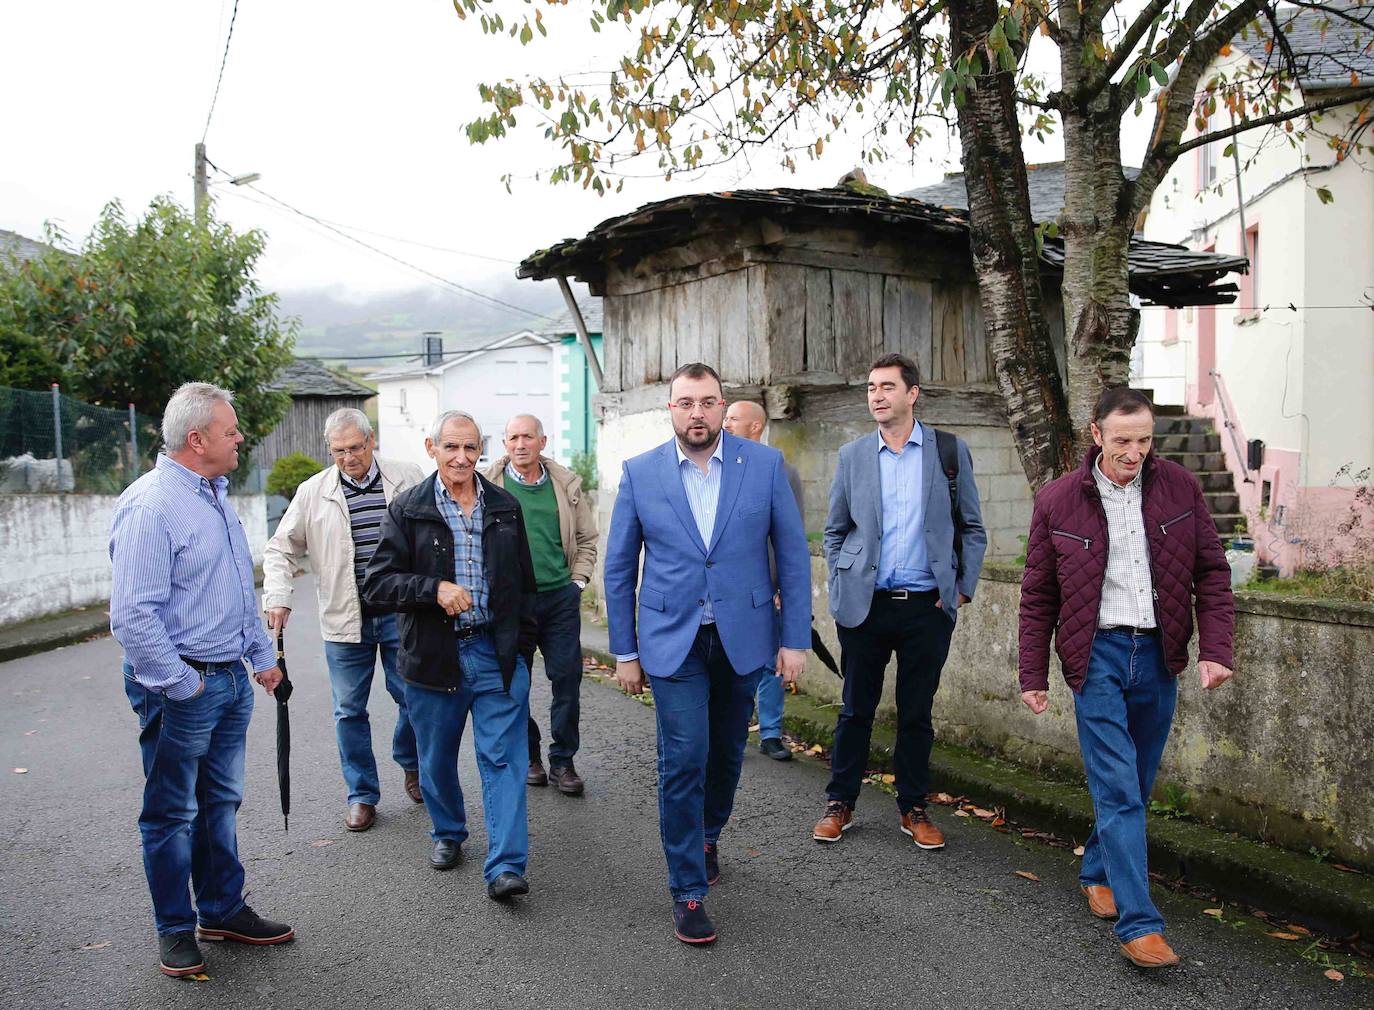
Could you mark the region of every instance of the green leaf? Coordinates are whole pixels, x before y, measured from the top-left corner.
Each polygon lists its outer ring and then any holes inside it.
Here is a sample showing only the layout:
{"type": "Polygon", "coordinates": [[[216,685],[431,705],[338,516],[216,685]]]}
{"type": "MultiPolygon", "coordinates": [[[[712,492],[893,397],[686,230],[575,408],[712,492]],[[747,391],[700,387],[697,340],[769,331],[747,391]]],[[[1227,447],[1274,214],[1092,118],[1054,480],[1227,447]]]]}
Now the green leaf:
{"type": "Polygon", "coordinates": [[[988,36],[988,45],[992,50],[997,51],[1005,47],[1007,43],[1007,38],[1000,21],[993,26],[988,36]]]}
{"type": "Polygon", "coordinates": [[[1156,61],[1150,61],[1148,69],[1160,86],[1167,86],[1169,82],[1168,74],[1164,67],[1156,61]]]}
{"type": "Polygon", "coordinates": [[[1317,196],[1322,204],[1331,204],[1334,200],[1334,196],[1328,188],[1324,187],[1319,187],[1316,191],[1317,196]]]}
{"type": "Polygon", "coordinates": [[[526,23],[519,33],[519,40],[522,45],[528,45],[533,38],[533,32],[528,23],[526,23]]]}
{"type": "Polygon", "coordinates": [[[1010,46],[1005,46],[997,51],[999,65],[1002,70],[1008,72],[1015,72],[1017,65],[1017,60],[1013,51],[1010,46]]]}
{"type": "Polygon", "coordinates": [[[1235,145],[1233,141],[1223,149],[1222,156],[1223,158],[1231,157],[1235,151],[1235,145]]]}
{"type": "Polygon", "coordinates": [[[1148,95],[1150,88],[1149,78],[1147,74],[1141,73],[1136,80],[1136,94],[1139,99],[1143,99],[1148,95]]]}

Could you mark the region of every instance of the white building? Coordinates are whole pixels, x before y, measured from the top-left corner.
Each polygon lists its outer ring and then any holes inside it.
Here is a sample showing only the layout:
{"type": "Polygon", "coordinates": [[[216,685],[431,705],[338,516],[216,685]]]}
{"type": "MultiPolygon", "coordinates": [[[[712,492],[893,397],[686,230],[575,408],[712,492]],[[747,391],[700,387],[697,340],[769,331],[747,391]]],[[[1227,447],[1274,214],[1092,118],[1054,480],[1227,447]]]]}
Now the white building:
{"type": "MultiPolygon", "coordinates": [[[[1358,113],[1349,105],[1325,113],[1317,133],[1298,141],[1281,129],[1240,134],[1233,155],[1224,140],[1184,153],[1155,194],[1144,230],[1148,238],[1249,257],[1252,265],[1234,305],[1144,310],[1132,384],[1155,389],[1158,402],[1185,404],[1190,414],[1213,419],[1260,554],[1285,569],[1338,563],[1344,540],[1336,528],[1356,507],[1354,485],[1372,482],[1359,473],[1374,464],[1374,179],[1368,156],[1339,157],[1328,137],[1345,133],[1358,113]],[[1265,443],[1251,461],[1248,439],[1265,443]]],[[[1297,102],[1340,96],[1358,78],[1374,74],[1374,58],[1349,41],[1356,27],[1319,10],[1293,12],[1287,36],[1304,67],[1297,102]]],[[[1249,44],[1241,38],[1215,69],[1231,75],[1266,56],[1252,35],[1249,44]]],[[[1374,11],[1347,6],[1348,13],[1369,23],[1362,42],[1374,31],[1374,11]]],[[[1224,129],[1231,121],[1220,102],[1209,128],[1224,129]]]]}

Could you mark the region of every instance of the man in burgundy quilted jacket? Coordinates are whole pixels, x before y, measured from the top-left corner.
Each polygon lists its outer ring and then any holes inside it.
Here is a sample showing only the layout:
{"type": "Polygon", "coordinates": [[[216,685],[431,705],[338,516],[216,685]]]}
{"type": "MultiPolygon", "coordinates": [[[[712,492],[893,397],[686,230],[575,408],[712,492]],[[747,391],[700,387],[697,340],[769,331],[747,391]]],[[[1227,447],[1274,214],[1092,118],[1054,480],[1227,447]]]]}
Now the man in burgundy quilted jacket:
{"type": "Polygon", "coordinates": [[[1079,877],[1092,914],[1113,920],[1123,955],[1139,967],[1158,968],[1179,963],[1162,934],[1164,922],[1149,894],[1146,836],[1146,807],[1174,714],[1177,676],[1188,666],[1195,595],[1199,640],[1198,668],[1203,689],[1214,689],[1232,677],[1234,612],[1229,568],[1197,479],[1183,466],[1152,456],[1153,407],[1144,393],[1124,387],[1107,390],[1096,404],[1091,431],[1095,442],[1081,468],[1046,485],[1036,496],[1022,587],[1019,641],[1019,676],[1023,702],[1037,715],[1048,708],[1049,643],[1053,634],[1064,677],[1073,693],[1079,740],[1097,820],[1086,844],[1079,877]]]}

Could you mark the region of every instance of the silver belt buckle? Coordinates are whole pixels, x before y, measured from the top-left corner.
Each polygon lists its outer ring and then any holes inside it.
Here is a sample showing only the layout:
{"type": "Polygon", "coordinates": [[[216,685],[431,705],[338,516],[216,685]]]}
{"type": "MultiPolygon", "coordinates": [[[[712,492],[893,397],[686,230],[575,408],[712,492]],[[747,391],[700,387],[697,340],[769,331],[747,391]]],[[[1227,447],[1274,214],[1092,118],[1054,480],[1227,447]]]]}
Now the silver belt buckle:
{"type": "Polygon", "coordinates": [[[909,591],[905,589],[890,590],[890,598],[896,600],[907,600],[909,597],[909,591]]]}

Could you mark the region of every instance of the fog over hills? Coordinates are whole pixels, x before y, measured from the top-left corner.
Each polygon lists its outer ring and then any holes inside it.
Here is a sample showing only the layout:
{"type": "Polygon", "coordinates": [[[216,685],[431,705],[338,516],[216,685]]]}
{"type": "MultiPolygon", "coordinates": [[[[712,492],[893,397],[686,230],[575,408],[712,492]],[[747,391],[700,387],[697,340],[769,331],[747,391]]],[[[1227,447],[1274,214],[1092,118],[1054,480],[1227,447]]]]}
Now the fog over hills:
{"type": "MultiPolygon", "coordinates": [[[[299,317],[301,324],[296,346],[296,355],[318,357],[356,369],[380,368],[403,359],[366,356],[419,354],[424,331],[437,331],[444,335],[488,335],[497,337],[527,328],[539,330],[564,312],[564,302],[555,282],[520,281],[513,278],[484,278],[464,283],[499,300],[530,310],[526,315],[452,290],[434,287],[379,293],[355,293],[341,286],[279,291],[279,314],[299,317]]],[[[583,285],[573,285],[579,298],[586,293],[583,285]]]]}

